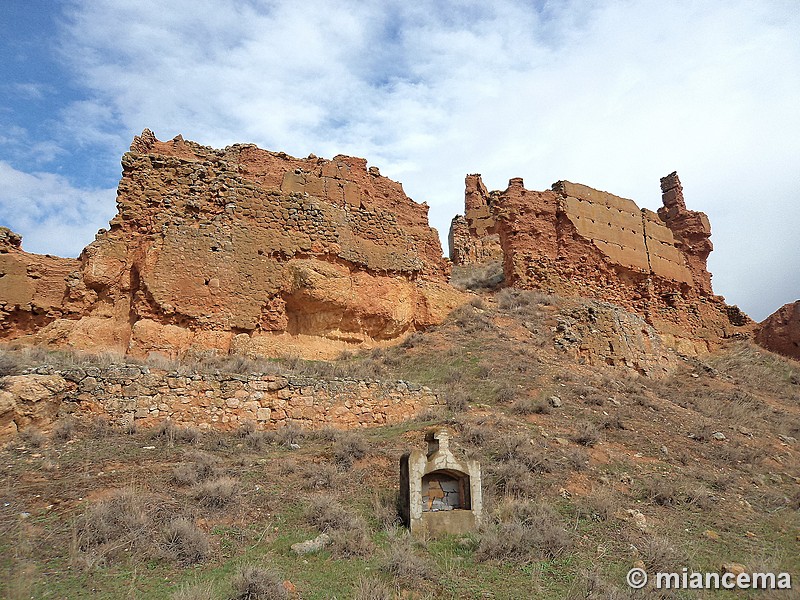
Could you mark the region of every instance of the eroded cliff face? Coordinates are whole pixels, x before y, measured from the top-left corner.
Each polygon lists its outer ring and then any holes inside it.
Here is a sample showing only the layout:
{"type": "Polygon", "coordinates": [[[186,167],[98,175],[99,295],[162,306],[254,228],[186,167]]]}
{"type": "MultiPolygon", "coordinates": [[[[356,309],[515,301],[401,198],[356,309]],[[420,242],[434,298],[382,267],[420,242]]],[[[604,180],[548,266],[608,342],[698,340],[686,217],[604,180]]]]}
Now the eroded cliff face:
{"type": "Polygon", "coordinates": [[[492,244],[497,240],[503,260],[506,285],[520,288],[541,289],[554,293],[607,300],[639,314],[660,333],[667,343],[686,353],[704,352],[714,348],[722,339],[753,330],[753,322],[735,307],[726,305],[723,298],[713,295],[706,260],[711,249],[709,222],[705,214],[686,209],[678,174],[673,173],[661,180],[664,207],[657,213],[638,207],[633,201],[567,181],[559,181],[549,190],[541,192],[526,190],[521,178],[511,179],[505,191],[476,194],[483,200],[476,202],[475,190],[485,190],[479,176],[468,176],[464,222],[468,225],[462,228],[457,217],[451,230],[451,254],[456,264],[473,262],[484,242],[492,244]]]}
{"type": "Polygon", "coordinates": [[[771,351],[787,356],[796,360],[800,360],[800,300],[786,304],[759,324],[755,339],[758,344],[771,351]]]}
{"type": "Polygon", "coordinates": [[[408,199],[400,184],[382,176],[363,159],[339,155],[330,161],[312,156],[300,159],[243,144],[217,150],[178,138],[162,143],[146,129],[122,158],[123,174],[118,191],[118,214],[76,262],[29,255],[7,243],[6,254],[16,259],[17,290],[34,290],[12,297],[4,285],[0,298],[5,313],[3,335],[7,340],[30,333],[34,342],[88,349],[110,349],[144,357],[153,351],[175,357],[193,348],[267,355],[294,354],[325,358],[353,344],[374,345],[441,321],[448,312],[463,301],[463,296],[446,284],[450,266],[443,256],[436,232],[427,225],[427,206],[408,199]],[[30,297],[49,310],[48,319],[28,328],[20,315],[32,301],[30,297]],[[31,281],[31,266],[42,260],[51,261],[44,286],[31,281]]]}

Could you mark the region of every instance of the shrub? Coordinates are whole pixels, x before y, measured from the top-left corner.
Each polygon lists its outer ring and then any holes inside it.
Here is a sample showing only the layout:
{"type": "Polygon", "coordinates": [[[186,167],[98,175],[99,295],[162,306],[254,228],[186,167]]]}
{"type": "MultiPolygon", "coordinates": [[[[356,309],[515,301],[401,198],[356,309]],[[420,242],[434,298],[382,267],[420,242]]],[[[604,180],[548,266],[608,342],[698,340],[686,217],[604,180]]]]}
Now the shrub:
{"type": "Polygon", "coordinates": [[[23,443],[34,448],[40,448],[46,441],[46,436],[38,429],[34,427],[23,430],[19,435],[23,443]]]}
{"type": "Polygon", "coordinates": [[[510,410],[513,414],[515,414],[524,416],[534,414],[548,414],[552,411],[550,405],[544,400],[526,397],[524,398],[520,398],[511,405],[510,410]]]}
{"type": "Polygon", "coordinates": [[[219,461],[216,456],[200,452],[195,452],[187,455],[187,461],[176,465],[173,469],[173,480],[180,485],[193,485],[205,480],[214,475],[219,461]]]}
{"type": "Polygon", "coordinates": [[[451,279],[451,284],[455,287],[468,290],[493,289],[503,283],[504,279],[503,265],[501,261],[494,261],[480,265],[458,265],[453,267],[451,279]]]}
{"type": "Polygon", "coordinates": [[[505,507],[505,515],[499,516],[495,524],[484,530],[475,556],[478,561],[503,560],[518,562],[528,562],[536,558],[556,558],[570,546],[570,538],[559,516],[546,505],[529,502],[511,504],[505,507]]]}
{"type": "Polygon", "coordinates": [[[335,530],[330,533],[331,539],[331,550],[334,555],[341,558],[366,557],[371,555],[374,550],[374,545],[365,524],[359,521],[355,527],[335,530]]]}
{"type": "Polygon", "coordinates": [[[642,560],[650,572],[680,572],[680,568],[687,565],[687,557],[680,551],[673,546],[669,539],[659,536],[652,536],[644,539],[636,544],[642,560]]]}
{"type": "Polygon", "coordinates": [[[601,435],[599,429],[593,424],[587,421],[583,421],[578,424],[573,438],[578,444],[589,447],[596,445],[601,440],[601,435]]]}
{"type": "Polygon", "coordinates": [[[101,560],[114,557],[120,552],[138,552],[146,554],[153,551],[152,536],[155,527],[148,509],[155,510],[160,507],[151,503],[143,495],[132,489],[123,489],[108,498],[89,506],[77,520],[76,527],[78,548],[85,552],[93,551],[99,554],[101,560]]]}
{"type": "Polygon", "coordinates": [[[170,597],[171,600],[214,600],[215,597],[213,585],[209,582],[204,583],[186,584],[181,585],[170,597]]]}
{"type": "Polygon", "coordinates": [[[356,584],[353,595],[353,600],[392,600],[394,596],[393,592],[385,583],[374,577],[361,576],[356,584]]]}
{"type": "Polygon", "coordinates": [[[186,565],[199,563],[206,559],[210,552],[210,544],[205,534],[192,523],[183,518],[174,520],[166,526],[163,536],[162,545],[165,556],[172,561],[186,565]]]}
{"type": "Polygon", "coordinates": [[[320,495],[312,499],[306,513],[306,520],[322,532],[351,529],[357,527],[361,524],[359,517],[351,514],[337,501],[333,497],[326,495],[320,495]]]}
{"type": "Polygon", "coordinates": [[[369,447],[365,439],[357,433],[351,432],[347,432],[338,435],[333,446],[333,451],[335,462],[340,470],[346,470],[350,468],[356,460],[363,458],[367,453],[369,447]]]}
{"type": "Polygon", "coordinates": [[[410,538],[406,536],[391,543],[385,553],[381,562],[381,568],[394,577],[404,582],[413,584],[422,580],[436,581],[437,574],[430,562],[425,560],[414,552],[410,538]]]}
{"type": "Polygon", "coordinates": [[[51,435],[54,440],[62,441],[66,441],[72,438],[75,432],[75,421],[71,418],[67,418],[56,423],[52,431],[51,435]]]}
{"type": "Polygon", "coordinates": [[[222,508],[231,503],[236,499],[238,492],[238,483],[235,479],[228,477],[222,477],[215,479],[206,481],[198,484],[194,489],[194,497],[202,505],[209,508],[222,508]]]}
{"type": "Polygon", "coordinates": [[[24,368],[23,360],[17,355],[5,352],[0,352],[0,378],[20,374],[24,368]]]}
{"type": "Polygon", "coordinates": [[[254,565],[246,565],[239,568],[232,578],[231,583],[234,592],[229,596],[229,600],[282,600],[288,598],[288,594],[279,577],[265,568],[254,565]]]}

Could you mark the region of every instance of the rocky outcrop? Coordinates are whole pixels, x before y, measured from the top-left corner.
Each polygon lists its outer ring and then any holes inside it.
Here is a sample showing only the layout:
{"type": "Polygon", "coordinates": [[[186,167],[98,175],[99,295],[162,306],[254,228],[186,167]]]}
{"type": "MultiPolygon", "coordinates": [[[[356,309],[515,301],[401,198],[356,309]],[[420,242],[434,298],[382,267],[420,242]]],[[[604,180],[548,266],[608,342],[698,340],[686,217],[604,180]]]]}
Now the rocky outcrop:
{"type": "Polygon", "coordinates": [[[64,315],[67,311],[65,305],[69,299],[69,282],[80,264],[78,260],[62,258],[46,255],[28,254],[21,249],[22,237],[4,227],[0,227],[0,338],[4,338],[34,332],[64,315]]]}
{"type": "Polygon", "coordinates": [[[313,156],[303,159],[239,144],[220,151],[178,138],[161,143],[146,129],[122,158],[123,174],[118,191],[118,214],[75,261],[28,255],[11,243],[5,243],[9,273],[15,273],[14,291],[4,285],[0,293],[3,338],[12,339],[25,335],[33,342],[94,350],[105,348],[143,357],[154,352],[175,357],[193,349],[273,355],[289,354],[324,358],[354,344],[371,345],[389,341],[438,322],[464,298],[447,284],[449,264],[443,257],[436,232],[428,226],[426,205],[410,201],[400,184],[382,176],[363,159],[343,156],[327,160],[313,156]],[[39,279],[37,283],[31,273],[40,263],[39,279]]]}
{"type": "Polygon", "coordinates": [[[759,324],[755,339],[758,344],[771,351],[787,356],[796,360],[800,360],[800,300],[787,304],[759,324]]]}
{"type": "Polygon", "coordinates": [[[489,262],[502,260],[503,253],[498,235],[495,230],[495,216],[493,212],[493,203],[498,193],[490,194],[483,183],[479,174],[466,175],[465,182],[465,215],[458,215],[452,220],[448,238],[449,246],[449,255],[454,264],[461,265],[485,264],[489,262]]]}
{"type": "Polygon", "coordinates": [[[709,222],[705,214],[686,209],[678,174],[673,173],[661,180],[664,207],[657,213],[638,207],[633,201],[567,181],[559,181],[549,190],[541,192],[526,190],[521,178],[512,178],[506,191],[486,193],[478,175],[468,176],[465,209],[466,234],[453,235],[453,263],[468,262],[484,239],[491,244],[496,236],[502,252],[506,285],[522,288],[542,289],[552,293],[600,299],[616,304],[640,315],[659,332],[668,344],[690,354],[713,349],[721,339],[752,330],[753,323],[737,308],[726,305],[723,298],[713,295],[706,260],[711,249],[709,222]]]}

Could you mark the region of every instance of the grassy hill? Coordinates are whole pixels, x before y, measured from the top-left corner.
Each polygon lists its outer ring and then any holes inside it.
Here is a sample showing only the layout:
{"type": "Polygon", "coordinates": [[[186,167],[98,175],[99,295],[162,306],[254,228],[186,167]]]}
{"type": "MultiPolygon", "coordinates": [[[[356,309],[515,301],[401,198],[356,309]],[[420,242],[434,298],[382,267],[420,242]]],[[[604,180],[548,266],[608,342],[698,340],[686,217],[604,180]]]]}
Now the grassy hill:
{"type": "MultiPolygon", "coordinates": [[[[630,368],[590,364],[552,342],[564,319],[584,302],[528,292],[484,293],[453,313],[444,324],[410,337],[401,346],[343,356],[334,362],[271,361],[270,368],[323,377],[346,375],[407,380],[433,387],[446,397],[447,407],[401,425],[357,431],[303,431],[290,427],[267,433],[248,426],[235,433],[206,432],[166,422],[156,430],[116,429],[100,418],[91,423],[62,419],[46,431],[24,431],[0,449],[0,596],[7,598],[280,598],[531,598],[752,597],[742,592],[686,594],[627,590],[625,573],[640,560],[648,571],[719,571],[723,563],[740,563],[750,571],[788,571],[800,587],[800,365],[740,340],[702,359],[675,356],[677,366],[662,378],[645,377],[630,368]],[[449,427],[456,447],[483,463],[486,526],[471,536],[411,540],[398,524],[396,507],[401,454],[414,446],[422,447],[424,430],[433,425],[449,427]],[[290,545],[317,537],[327,531],[331,542],[320,552],[297,555],[290,545]]],[[[7,372],[43,362],[95,361],[99,358],[38,351],[6,350],[2,356],[7,372]]],[[[174,366],[186,369],[260,370],[264,363],[227,357],[174,366]]]]}

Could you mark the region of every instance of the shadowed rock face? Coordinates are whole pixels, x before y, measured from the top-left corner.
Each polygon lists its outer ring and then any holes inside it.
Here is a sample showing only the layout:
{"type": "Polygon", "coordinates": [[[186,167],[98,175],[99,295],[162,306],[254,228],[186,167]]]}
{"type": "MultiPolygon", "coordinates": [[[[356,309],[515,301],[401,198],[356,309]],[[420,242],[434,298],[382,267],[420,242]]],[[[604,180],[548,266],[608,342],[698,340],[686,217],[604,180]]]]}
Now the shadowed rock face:
{"type": "Polygon", "coordinates": [[[435,231],[427,225],[427,206],[408,199],[399,183],[386,178],[360,158],[338,156],[329,161],[312,156],[300,159],[239,144],[220,151],[178,138],[162,143],[146,129],[122,158],[123,174],[118,191],[118,214],[76,262],[46,257],[55,266],[47,269],[46,286],[30,281],[29,266],[46,259],[22,252],[10,241],[0,242],[18,266],[6,268],[17,277],[13,290],[0,288],[4,338],[9,339],[36,332],[33,341],[91,349],[106,348],[141,356],[156,352],[174,356],[193,348],[272,355],[290,352],[310,356],[328,356],[354,343],[368,345],[398,338],[411,331],[439,322],[463,297],[447,285],[449,270],[435,231]],[[46,316],[30,327],[21,314],[45,310],[46,316]],[[35,295],[46,296],[34,310],[35,295]]]}
{"type": "Polygon", "coordinates": [[[800,360],[800,300],[787,304],[771,315],[759,325],[755,338],[757,343],[768,350],[785,355],[796,360],[800,360]]]}
{"type": "Polygon", "coordinates": [[[656,213],[638,207],[633,201],[567,181],[559,181],[549,190],[541,192],[526,190],[520,178],[511,179],[507,190],[487,193],[478,175],[467,176],[465,214],[454,219],[451,231],[451,254],[455,264],[480,262],[490,255],[485,249],[498,247],[503,260],[506,285],[606,300],[638,313],[659,331],[668,343],[690,354],[711,349],[722,339],[753,328],[750,319],[735,307],[726,306],[723,298],[713,295],[706,260],[712,248],[708,218],[703,213],[687,210],[677,173],[673,173],[661,180],[664,207],[656,213]]]}

